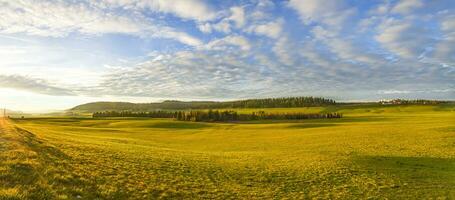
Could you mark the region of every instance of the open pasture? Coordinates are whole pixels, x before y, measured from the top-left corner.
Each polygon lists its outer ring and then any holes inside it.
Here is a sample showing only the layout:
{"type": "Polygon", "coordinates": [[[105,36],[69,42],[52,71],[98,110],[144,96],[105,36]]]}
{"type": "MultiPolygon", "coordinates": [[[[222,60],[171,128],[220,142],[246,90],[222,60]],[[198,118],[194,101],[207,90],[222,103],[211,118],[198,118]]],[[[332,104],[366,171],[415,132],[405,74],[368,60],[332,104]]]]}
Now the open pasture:
{"type": "MultiPolygon", "coordinates": [[[[296,109],[322,112],[340,112],[344,114],[344,118],[291,121],[259,121],[244,123],[204,123],[184,122],[165,119],[118,118],[106,119],[74,118],[41,118],[2,120],[0,127],[0,199],[123,199],[127,198],[140,199],[218,198],[222,199],[319,198],[339,198],[343,199],[364,198],[437,198],[448,199],[455,198],[455,107],[451,105],[441,106],[361,106],[352,105],[296,109]]],[[[272,112],[291,112],[297,110],[292,108],[266,110],[272,112]]]]}

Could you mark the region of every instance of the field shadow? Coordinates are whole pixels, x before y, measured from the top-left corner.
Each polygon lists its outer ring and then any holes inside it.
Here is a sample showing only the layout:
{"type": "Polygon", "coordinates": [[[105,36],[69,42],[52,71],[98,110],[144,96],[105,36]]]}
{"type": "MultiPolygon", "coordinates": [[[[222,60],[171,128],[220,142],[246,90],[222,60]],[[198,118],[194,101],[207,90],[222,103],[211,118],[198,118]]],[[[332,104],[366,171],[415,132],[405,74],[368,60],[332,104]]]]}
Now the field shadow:
{"type": "Polygon", "coordinates": [[[285,128],[291,128],[302,129],[313,128],[330,127],[337,126],[337,124],[323,123],[303,123],[301,124],[297,124],[288,126],[285,128]]]}
{"type": "Polygon", "coordinates": [[[199,129],[213,127],[212,125],[204,123],[186,122],[158,122],[152,124],[146,125],[143,127],[152,128],[156,128],[175,129],[199,129]]]}
{"type": "Polygon", "coordinates": [[[436,111],[455,111],[455,103],[451,102],[453,103],[450,103],[440,104],[433,109],[436,111]]]}
{"type": "Polygon", "coordinates": [[[23,141],[25,145],[35,152],[38,152],[40,156],[43,156],[46,160],[61,159],[69,159],[71,158],[59,149],[55,147],[49,145],[45,143],[45,142],[38,138],[32,133],[26,130],[17,127],[15,128],[18,133],[23,136],[23,141]]]}
{"type": "Polygon", "coordinates": [[[223,123],[245,124],[265,124],[286,123],[293,123],[306,124],[304,123],[313,124],[333,124],[333,125],[345,123],[360,122],[376,122],[389,121],[395,119],[391,117],[370,116],[366,116],[354,117],[348,116],[346,117],[341,118],[325,119],[315,119],[293,120],[265,120],[245,121],[229,122],[225,122],[223,123]]]}
{"type": "Polygon", "coordinates": [[[4,159],[9,162],[0,163],[0,167],[7,169],[0,174],[0,189],[11,188],[18,188],[18,192],[19,196],[15,194],[13,195],[5,196],[0,193],[0,199],[12,199],[16,198],[23,199],[57,199],[55,191],[65,194],[65,196],[71,199],[75,199],[87,191],[91,191],[92,194],[96,194],[96,189],[87,178],[83,178],[75,173],[72,164],[74,162],[70,156],[66,154],[58,148],[48,143],[47,141],[24,129],[14,127],[10,133],[16,135],[13,141],[7,141],[14,143],[3,154],[6,158],[0,158],[0,162],[4,159]]]}
{"type": "Polygon", "coordinates": [[[404,171],[408,170],[417,171],[421,169],[429,170],[433,171],[450,172],[455,176],[455,159],[444,158],[422,157],[405,157],[383,156],[358,156],[353,159],[357,163],[366,166],[367,168],[378,169],[404,171]]]}
{"type": "Polygon", "coordinates": [[[353,158],[355,168],[354,173],[355,176],[366,176],[370,178],[381,191],[392,197],[400,197],[419,196],[423,198],[442,197],[455,197],[455,159],[426,157],[406,157],[384,156],[357,156],[353,158]]]}

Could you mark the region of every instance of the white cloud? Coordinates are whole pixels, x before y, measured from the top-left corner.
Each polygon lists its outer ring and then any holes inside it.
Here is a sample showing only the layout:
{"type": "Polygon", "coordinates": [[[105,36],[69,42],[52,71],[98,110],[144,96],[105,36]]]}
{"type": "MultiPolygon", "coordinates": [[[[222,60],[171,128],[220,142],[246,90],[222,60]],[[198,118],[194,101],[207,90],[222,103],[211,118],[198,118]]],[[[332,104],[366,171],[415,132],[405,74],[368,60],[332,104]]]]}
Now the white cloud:
{"type": "Polygon", "coordinates": [[[198,0],[171,0],[173,1],[165,0],[101,0],[101,4],[105,7],[120,7],[128,9],[149,9],[153,11],[165,13],[170,13],[176,16],[186,19],[190,19],[200,21],[204,21],[213,20],[216,16],[216,12],[213,10],[206,4],[202,1],[198,0]]]}
{"type": "Polygon", "coordinates": [[[420,7],[424,6],[424,4],[422,0],[401,0],[392,8],[391,12],[394,13],[407,14],[420,7]]]}
{"type": "Polygon", "coordinates": [[[374,16],[360,20],[358,24],[357,24],[359,32],[364,32],[371,31],[377,24],[380,20],[381,18],[374,16]]]}
{"type": "Polygon", "coordinates": [[[156,37],[173,39],[178,41],[184,44],[191,46],[199,46],[203,44],[203,42],[196,38],[187,34],[188,33],[182,32],[177,32],[170,28],[165,28],[163,27],[159,32],[151,34],[153,35],[157,36],[156,37]]]}
{"type": "Polygon", "coordinates": [[[235,6],[237,7],[232,7],[229,9],[228,16],[226,16],[216,23],[209,23],[201,24],[198,26],[199,30],[200,30],[205,33],[209,33],[214,30],[220,32],[226,33],[226,34],[231,32],[234,24],[235,28],[239,29],[243,27],[246,23],[246,19],[245,12],[243,7],[239,7],[235,6]]]}
{"type": "Polygon", "coordinates": [[[449,64],[453,66],[455,66],[455,15],[451,15],[444,17],[442,21],[441,22],[441,30],[443,34],[442,38],[439,43],[435,46],[435,50],[434,57],[444,63],[449,64]]]}
{"type": "Polygon", "coordinates": [[[163,12],[168,12],[173,13],[180,17],[185,18],[193,19],[203,21],[211,20],[215,18],[215,12],[211,10],[208,6],[201,1],[197,0],[174,0],[170,1],[166,0],[156,0],[154,1],[146,1],[148,6],[153,9],[163,12]]]}
{"type": "Polygon", "coordinates": [[[225,97],[232,98],[247,94],[254,94],[249,92],[255,91],[254,95],[260,93],[256,91],[264,91],[267,86],[266,81],[260,75],[260,71],[257,67],[246,62],[244,58],[226,51],[222,55],[209,51],[182,51],[169,54],[153,54],[160,59],[153,57],[148,60],[120,71],[113,71],[110,75],[106,76],[104,83],[100,85],[103,94],[121,96],[138,96],[168,98],[221,98],[225,97]]]}
{"type": "Polygon", "coordinates": [[[279,61],[284,64],[289,66],[295,64],[295,61],[296,57],[293,53],[293,50],[294,52],[295,48],[293,48],[291,43],[287,37],[282,37],[278,39],[272,49],[275,54],[278,58],[279,61]]]}
{"type": "Polygon", "coordinates": [[[301,56],[312,64],[323,68],[330,68],[330,66],[333,66],[333,62],[331,58],[323,55],[317,50],[315,42],[306,42],[304,46],[299,52],[300,56],[301,56]]]}
{"type": "Polygon", "coordinates": [[[218,32],[229,33],[231,32],[231,25],[228,20],[223,20],[217,23],[212,25],[212,29],[218,31],[218,32]]]}
{"type": "Polygon", "coordinates": [[[250,32],[253,32],[259,35],[263,35],[272,38],[278,38],[281,34],[282,32],[283,20],[281,19],[278,20],[262,24],[260,24],[252,25],[249,29],[250,32]]]}
{"type": "Polygon", "coordinates": [[[353,44],[351,40],[345,39],[336,38],[328,41],[330,42],[325,43],[330,45],[328,46],[331,47],[333,52],[340,58],[344,61],[350,61],[366,63],[374,63],[379,61],[376,57],[376,56],[369,54],[364,51],[362,51],[362,48],[353,44]]]}
{"type": "Polygon", "coordinates": [[[370,10],[369,13],[375,15],[384,15],[388,13],[390,9],[391,5],[390,7],[390,2],[386,1],[388,2],[386,2],[375,7],[370,10]]]}
{"type": "Polygon", "coordinates": [[[332,26],[333,28],[337,27],[341,27],[348,18],[354,14],[355,10],[347,8],[343,1],[321,0],[290,0],[289,6],[297,11],[299,15],[302,22],[307,25],[314,22],[322,23],[328,25],[332,26]]]}
{"type": "Polygon", "coordinates": [[[401,20],[389,19],[384,22],[378,27],[378,33],[374,38],[384,47],[388,50],[395,54],[405,58],[416,58],[424,52],[426,47],[432,44],[432,39],[431,39],[429,30],[416,24],[411,21],[401,20]]]}
{"type": "Polygon", "coordinates": [[[348,61],[349,62],[354,62],[371,63],[378,62],[378,58],[374,55],[369,54],[365,52],[361,45],[357,45],[353,43],[354,40],[350,38],[344,38],[338,33],[334,31],[328,30],[320,26],[315,26],[311,31],[311,32],[316,40],[327,46],[329,51],[331,52],[342,62],[348,61]]]}
{"type": "Polygon", "coordinates": [[[58,2],[42,1],[38,2],[27,0],[22,1],[4,1],[0,9],[3,16],[0,22],[0,29],[2,33],[25,33],[31,35],[47,36],[60,37],[65,36],[72,32],[78,32],[90,34],[117,33],[127,33],[127,34],[140,32],[142,28],[141,24],[123,16],[118,16],[100,12],[83,4],[72,4],[62,1],[58,2]],[[120,29],[117,27],[125,27],[120,29]]]}
{"type": "Polygon", "coordinates": [[[331,38],[337,36],[337,33],[332,31],[330,31],[320,26],[315,26],[311,31],[314,37],[318,39],[322,39],[331,38]]]}
{"type": "Polygon", "coordinates": [[[199,30],[204,33],[210,33],[212,32],[212,28],[210,24],[209,23],[205,23],[203,24],[199,24],[198,27],[199,30]]]}
{"type": "Polygon", "coordinates": [[[206,45],[206,49],[213,50],[226,50],[231,46],[239,47],[240,49],[244,51],[248,51],[251,49],[251,45],[249,41],[245,37],[236,35],[236,36],[231,35],[223,38],[214,40],[210,42],[206,45]]]}
{"type": "Polygon", "coordinates": [[[273,1],[269,0],[259,0],[255,6],[254,9],[248,11],[248,18],[250,18],[253,20],[259,20],[272,17],[273,18],[272,14],[275,7],[275,3],[273,1]]]}
{"type": "Polygon", "coordinates": [[[237,28],[241,28],[245,25],[246,21],[245,12],[243,7],[232,7],[230,8],[231,14],[231,16],[227,19],[235,22],[237,28]]]}
{"type": "Polygon", "coordinates": [[[82,3],[73,4],[66,1],[40,1],[38,2],[29,0],[17,1],[10,1],[0,0],[2,17],[0,20],[0,33],[8,34],[21,33],[29,35],[52,37],[65,37],[72,33],[78,33],[90,35],[100,35],[110,33],[117,33],[134,35],[142,37],[151,37],[171,38],[189,45],[199,45],[201,42],[197,39],[185,33],[177,31],[169,27],[163,26],[155,25],[141,15],[136,14],[124,15],[120,15],[95,7],[91,7],[86,4],[82,3]]]}
{"type": "Polygon", "coordinates": [[[15,89],[33,92],[36,93],[52,95],[57,96],[70,96],[75,94],[69,90],[54,86],[46,81],[41,79],[38,79],[27,77],[15,75],[0,75],[0,88],[4,88],[15,89]]]}
{"type": "Polygon", "coordinates": [[[198,27],[199,30],[204,33],[211,33],[214,31],[221,32],[227,34],[231,32],[231,23],[226,18],[216,23],[211,24],[209,23],[199,24],[198,27]]]}
{"type": "Polygon", "coordinates": [[[450,15],[452,16],[448,16],[443,19],[441,25],[441,29],[444,31],[448,31],[452,32],[455,31],[455,15],[450,15]]]}

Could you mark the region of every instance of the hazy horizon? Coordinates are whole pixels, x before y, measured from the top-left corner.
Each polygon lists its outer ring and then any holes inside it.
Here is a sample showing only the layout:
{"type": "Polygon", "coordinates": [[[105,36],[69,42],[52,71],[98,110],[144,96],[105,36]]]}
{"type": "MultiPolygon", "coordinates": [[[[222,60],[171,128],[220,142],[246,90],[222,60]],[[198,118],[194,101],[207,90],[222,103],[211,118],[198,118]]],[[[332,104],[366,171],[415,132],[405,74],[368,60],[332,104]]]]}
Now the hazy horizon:
{"type": "Polygon", "coordinates": [[[167,100],[226,100],[294,96],[314,96],[330,98],[339,101],[375,101],[393,98],[455,100],[455,4],[450,0],[431,1],[415,0],[366,1],[356,0],[331,1],[325,0],[300,0],[280,1],[258,0],[221,1],[183,0],[166,1],[146,0],[53,1],[49,0],[36,1],[28,0],[14,1],[0,0],[0,107],[27,112],[43,112],[68,109],[80,104],[99,101],[156,102],[167,100]]]}

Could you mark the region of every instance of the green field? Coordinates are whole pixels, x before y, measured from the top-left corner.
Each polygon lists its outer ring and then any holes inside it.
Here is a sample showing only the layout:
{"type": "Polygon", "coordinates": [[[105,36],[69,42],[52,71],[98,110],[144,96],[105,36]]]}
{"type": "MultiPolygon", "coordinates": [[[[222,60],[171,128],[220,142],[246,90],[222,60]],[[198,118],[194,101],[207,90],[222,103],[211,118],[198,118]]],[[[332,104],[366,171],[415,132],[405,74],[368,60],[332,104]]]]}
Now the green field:
{"type": "Polygon", "coordinates": [[[0,199],[214,199],[300,199],[304,198],[339,199],[427,199],[455,199],[455,105],[413,106],[364,106],[354,105],[310,108],[267,109],[271,112],[330,112],[334,111],[343,113],[344,117],[340,119],[328,119],[293,121],[259,121],[244,123],[205,123],[183,122],[166,119],[135,119],[43,118],[0,120],[0,199]]]}

